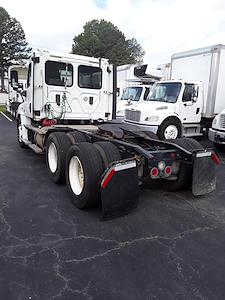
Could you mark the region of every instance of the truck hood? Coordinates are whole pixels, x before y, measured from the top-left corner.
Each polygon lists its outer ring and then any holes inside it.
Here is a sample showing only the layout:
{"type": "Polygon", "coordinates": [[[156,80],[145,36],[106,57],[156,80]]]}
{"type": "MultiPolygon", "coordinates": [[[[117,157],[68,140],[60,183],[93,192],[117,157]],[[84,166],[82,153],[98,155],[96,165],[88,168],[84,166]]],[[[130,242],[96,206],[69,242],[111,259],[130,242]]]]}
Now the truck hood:
{"type": "Polygon", "coordinates": [[[172,109],[176,108],[175,107],[174,103],[169,103],[158,101],[146,101],[146,102],[138,104],[133,104],[133,105],[129,107],[130,106],[126,107],[131,110],[138,110],[142,112],[143,113],[150,113],[154,111],[166,110],[174,108],[172,109]]]}
{"type": "Polygon", "coordinates": [[[157,125],[161,124],[162,120],[166,114],[168,116],[169,114],[174,115],[174,112],[176,115],[176,106],[174,103],[170,103],[155,101],[146,101],[146,102],[134,105],[133,105],[126,111],[125,109],[125,120],[128,121],[149,125],[157,125]],[[152,124],[152,120],[147,120],[152,117],[154,120],[154,124],[152,124]]]}

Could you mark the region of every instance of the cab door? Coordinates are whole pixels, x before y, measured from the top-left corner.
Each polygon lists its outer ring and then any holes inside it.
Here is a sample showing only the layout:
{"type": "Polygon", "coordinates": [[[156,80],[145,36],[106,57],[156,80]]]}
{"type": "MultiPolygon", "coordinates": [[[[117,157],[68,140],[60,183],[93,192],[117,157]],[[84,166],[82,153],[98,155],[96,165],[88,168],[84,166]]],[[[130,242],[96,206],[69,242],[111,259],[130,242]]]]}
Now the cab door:
{"type": "Polygon", "coordinates": [[[182,101],[180,103],[180,110],[179,114],[182,120],[182,123],[199,123],[201,119],[202,105],[202,98],[199,92],[199,84],[187,83],[184,88],[182,97],[182,101]]]}

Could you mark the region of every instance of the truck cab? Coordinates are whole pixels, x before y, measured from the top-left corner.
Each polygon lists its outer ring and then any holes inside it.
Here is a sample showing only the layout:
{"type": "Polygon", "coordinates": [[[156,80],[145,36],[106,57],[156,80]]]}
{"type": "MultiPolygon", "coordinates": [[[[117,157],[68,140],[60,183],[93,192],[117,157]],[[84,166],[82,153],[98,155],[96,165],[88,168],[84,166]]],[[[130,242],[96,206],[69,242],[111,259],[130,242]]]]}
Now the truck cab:
{"type": "Polygon", "coordinates": [[[152,85],[148,84],[149,85],[138,84],[140,85],[136,85],[130,86],[125,88],[121,97],[118,101],[117,99],[117,114],[116,112],[117,118],[124,118],[126,108],[130,108],[133,106],[132,105],[146,101],[150,91],[152,85]]]}
{"type": "Polygon", "coordinates": [[[58,123],[66,121],[73,122],[72,120],[93,122],[102,120],[107,121],[112,119],[113,103],[113,65],[109,64],[108,60],[55,52],[56,51],[35,50],[28,64],[27,87],[25,101],[20,105],[18,113],[20,116],[36,122],[40,122],[44,119],[55,119],[58,123]]]}
{"type": "Polygon", "coordinates": [[[204,103],[203,94],[203,90],[201,82],[178,80],[170,80],[168,81],[160,81],[154,84],[147,99],[144,103],[135,105],[125,110],[125,122],[133,123],[141,127],[145,130],[154,132],[162,139],[175,139],[183,135],[186,136],[194,136],[201,135],[200,129],[201,115],[204,103]]]}

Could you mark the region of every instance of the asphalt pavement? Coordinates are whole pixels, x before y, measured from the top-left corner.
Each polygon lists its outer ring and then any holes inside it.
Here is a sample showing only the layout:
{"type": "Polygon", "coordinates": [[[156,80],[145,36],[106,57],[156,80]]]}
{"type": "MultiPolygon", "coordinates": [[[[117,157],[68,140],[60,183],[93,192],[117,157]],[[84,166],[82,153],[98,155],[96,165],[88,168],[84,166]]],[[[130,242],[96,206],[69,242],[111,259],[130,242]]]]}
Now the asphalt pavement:
{"type": "MultiPolygon", "coordinates": [[[[218,167],[217,190],[207,196],[195,197],[188,191],[173,193],[162,191],[160,187],[141,190],[140,203],[137,209],[125,216],[107,221],[102,221],[100,208],[84,211],[78,210],[71,202],[65,185],[56,185],[48,178],[45,163],[45,155],[35,155],[30,149],[21,149],[17,144],[15,122],[10,122],[0,114],[0,300],[52,299],[61,300],[105,299],[112,300],[191,299],[225,299],[225,154],[221,153],[222,164],[218,167]]],[[[211,146],[204,139],[201,143],[211,146]]]]}

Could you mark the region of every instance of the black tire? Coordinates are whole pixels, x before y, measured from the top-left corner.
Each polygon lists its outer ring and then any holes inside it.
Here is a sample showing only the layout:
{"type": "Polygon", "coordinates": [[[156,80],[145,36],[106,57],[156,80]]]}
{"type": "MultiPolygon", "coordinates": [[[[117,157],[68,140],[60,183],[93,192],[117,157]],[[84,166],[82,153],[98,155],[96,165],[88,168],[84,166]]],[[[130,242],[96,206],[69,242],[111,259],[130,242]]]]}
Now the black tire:
{"type": "Polygon", "coordinates": [[[101,156],[103,162],[103,166],[104,164],[105,168],[107,168],[109,164],[115,161],[117,161],[121,160],[121,156],[119,151],[115,145],[109,142],[105,141],[95,142],[94,144],[98,150],[101,156]]]}
{"type": "Polygon", "coordinates": [[[159,127],[157,134],[159,138],[159,139],[164,140],[167,138],[165,137],[166,131],[169,125],[172,125],[176,127],[177,129],[178,134],[177,134],[176,138],[180,138],[181,137],[182,131],[181,125],[179,121],[175,119],[168,119],[164,121],[159,127]]]}
{"type": "MultiPolygon", "coordinates": [[[[183,189],[188,188],[191,186],[192,180],[192,169],[193,171],[192,165],[181,162],[180,165],[176,180],[168,180],[164,179],[162,180],[163,186],[167,191],[175,191],[183,189]]],[[[195,140],[191,138],[179,138],[175,140],[168,140],[168,141],[184,148],[191,152],[195,150],[200,150],[204,149],[202,145],[198,142],[195,140]]]]}
{"type": "Polygon", "coordinates": [[[52,181],[56,183],[64,183],[65,181],[65,166],[66,154],[68,150],[71,145],[69,140],[67,136],[64,132],[54,132],[56,133],[51,133],[47,139],[46,146],[46,163],[48,174],[52,181]],[[52,158],[51,153],[56,153],[56,156],[52,158]],[[55,164],[54,166],[54,162],[55,160],[55,164]]]}
{"type": "Polygon", "coordinates": [[[85,142],[89,141],[85,135],[85,134],[82,133],[78,131],[70,131],[72,132],[68,132],[67,135],[72,145],[78,143],[85,142]]]}
{"type": "Polygon", "coordinates": [[[21,124],[21,120],[20,115],[17,119],[17,139],[18,143],[21,148],[27,148],[27,145],[23,142],[21,140],[20,133],[20,129],[18,129],[22,126],[21,124]]]}
{"type": "Polygon", "coordinates": [[[94,207],[98,205],[100,197],[99,196],[100,185],[101,175],[103,174],[104,168],[101,157],[98,150],[93,144],[84,142],[76,145],[72,145],[68,151],[66,159],[66,179],[68,190],[71,196],[73,204],[77,207],[81,209],[94,207]],[[79,161],[81,164],[83,172],[83,186],[78,193],[76,190],[76,182],[80,181],[78,174],[75,178],[76,171],[73,165],[73,161],[79,161]],[[70,174],[74,174],[73,176],[70,174]]]}

